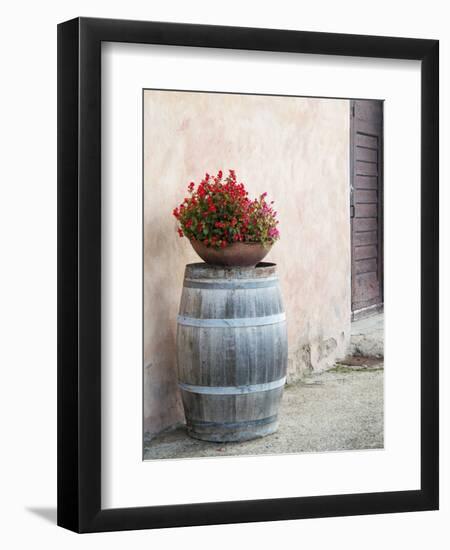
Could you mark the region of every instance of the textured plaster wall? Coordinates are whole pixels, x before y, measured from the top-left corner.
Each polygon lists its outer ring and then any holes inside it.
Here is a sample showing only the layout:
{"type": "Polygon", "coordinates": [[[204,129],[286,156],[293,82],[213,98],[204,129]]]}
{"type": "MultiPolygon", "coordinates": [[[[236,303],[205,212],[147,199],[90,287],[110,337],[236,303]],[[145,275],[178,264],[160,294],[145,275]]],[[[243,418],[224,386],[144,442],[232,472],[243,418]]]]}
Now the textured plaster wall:
{"type": "Polygon", "coordinates": [[[188,241],[177,236],[171,211],[184,197],[187,184],[192,180],[198,182],[204,173],[233,167],[252,195],[266,191],[275,201],[280,221],[281,239],[266,258],[278,264],[288,323],[289,353],[289,381],[298,379],[309,369],[319,370],[332,366],[336,358],[345,354],[350,334],[350,239],[349,216],[349,101],[339,100],[174,92],[146,91],[144,100],[144,430],[153,434],[184,419],[176,384],[175,344],[176,320],[185,264],[198,260],[188,241]]]}

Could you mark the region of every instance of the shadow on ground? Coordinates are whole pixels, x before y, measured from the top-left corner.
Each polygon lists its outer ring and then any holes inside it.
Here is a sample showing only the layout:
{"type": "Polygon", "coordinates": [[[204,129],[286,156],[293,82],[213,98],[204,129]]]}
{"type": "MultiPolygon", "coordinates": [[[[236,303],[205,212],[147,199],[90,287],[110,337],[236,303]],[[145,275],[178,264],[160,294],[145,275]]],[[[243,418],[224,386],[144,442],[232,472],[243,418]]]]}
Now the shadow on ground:
{"type": "Polygon", "coordinates": [[[189,437],[184,426],[163,433],[146,443],[144,450],[144,459],[183,458],[316,452],[383,448],[383,363],[379,361],[368,366],[339,365],[326,372],[314,374],[300,382],[286,387],[280,410],[280,424],[278,432],[269,436],[251,441],[235,443],[213,443],[196,440],[189,437]]]}
{"type": "Polygon", "coordinates": [[[56,525],[57,521],[57,511],[56,507],[27,507],[26,510],[31,513],[55,525],[56,525]]]}

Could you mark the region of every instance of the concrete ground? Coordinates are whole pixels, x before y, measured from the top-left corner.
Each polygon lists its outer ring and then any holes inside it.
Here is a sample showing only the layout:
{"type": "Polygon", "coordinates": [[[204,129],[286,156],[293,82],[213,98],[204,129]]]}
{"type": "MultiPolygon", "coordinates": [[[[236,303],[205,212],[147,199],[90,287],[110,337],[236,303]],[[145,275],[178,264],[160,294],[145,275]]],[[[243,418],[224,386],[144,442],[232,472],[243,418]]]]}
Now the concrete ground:
{"type": "Polygon", "coordinates": [[[144,459],[204,457],[334,451],[356,449],[375,449],[383,447],[383,362],[371,362],[369,367],[365,366],[353,367],[341,364],[326,372],[314,374],[295,384],[290,385],[285,388],[279,415],[279,429],[277,433],[252,441],[237,443],[212,443],[192,439],[186,433],[184,426],[163,433],[146,443],[144,450],[144,459]]]}
{"type": "Polygon", "coordinates": [[[352,322],[351,327],[351,338],[349,350],[349,355],[358,355],[370,357],[376,357],[380,358],[384,357],[384,313],[378,313],[367,318],[352,322]]]}

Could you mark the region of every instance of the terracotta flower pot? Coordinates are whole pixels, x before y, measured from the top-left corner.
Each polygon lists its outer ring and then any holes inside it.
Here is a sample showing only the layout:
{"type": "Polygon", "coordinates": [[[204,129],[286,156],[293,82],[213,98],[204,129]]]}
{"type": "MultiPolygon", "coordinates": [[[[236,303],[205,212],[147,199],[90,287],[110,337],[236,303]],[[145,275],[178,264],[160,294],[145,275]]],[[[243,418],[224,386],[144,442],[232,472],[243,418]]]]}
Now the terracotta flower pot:
{"type": "Polygon", "coordinates": [[[218,249],[213,247],[208,247],[199,241],[195,240],[190,240],[191,244],[195,251],[200,257],[205,262],[212,265],[217,265],[231,267],[254,267],[267,255],[270,250],[272,245],[265,246],[260,243],[249,243],[239,242],[228,245],[227,247],[218,249]]]}

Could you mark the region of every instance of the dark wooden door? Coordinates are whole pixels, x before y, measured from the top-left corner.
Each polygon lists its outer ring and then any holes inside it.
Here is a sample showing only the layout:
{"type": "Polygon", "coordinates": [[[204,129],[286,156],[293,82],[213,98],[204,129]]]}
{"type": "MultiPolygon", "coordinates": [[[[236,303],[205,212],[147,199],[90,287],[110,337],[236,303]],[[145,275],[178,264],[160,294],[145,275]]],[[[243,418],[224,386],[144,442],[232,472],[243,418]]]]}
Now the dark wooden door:
{"type": "Polygon", "coordinates": [[[350,165],[351,173],[350,213],[351,219],[351,267],[352,313],[354,320],[382,308],[383,302],[383,102],[375,100],[351,100],[351,144],[350,165]]]}

